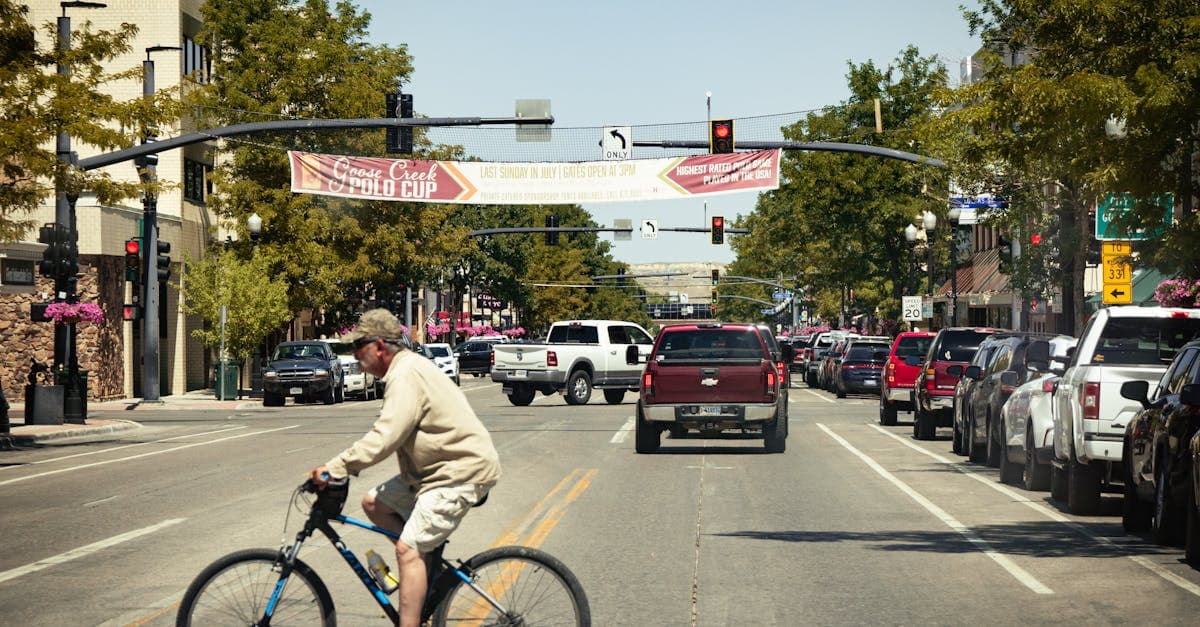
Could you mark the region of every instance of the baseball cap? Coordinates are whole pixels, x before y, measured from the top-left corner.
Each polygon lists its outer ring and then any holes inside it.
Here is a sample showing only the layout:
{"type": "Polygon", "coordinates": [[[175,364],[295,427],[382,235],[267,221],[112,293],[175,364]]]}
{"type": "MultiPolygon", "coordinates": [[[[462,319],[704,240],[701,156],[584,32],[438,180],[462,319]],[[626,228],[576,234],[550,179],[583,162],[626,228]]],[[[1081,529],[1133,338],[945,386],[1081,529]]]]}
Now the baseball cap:
{"type": "Polygon", "coordinates": [[[405,334],[402,325],[396,316],[386,309],[378,308],[363,313],[354,329],[340,337],[341,342],[350,343],[363,338],[378,338],[388,340],[402,340],[405,334]]]}

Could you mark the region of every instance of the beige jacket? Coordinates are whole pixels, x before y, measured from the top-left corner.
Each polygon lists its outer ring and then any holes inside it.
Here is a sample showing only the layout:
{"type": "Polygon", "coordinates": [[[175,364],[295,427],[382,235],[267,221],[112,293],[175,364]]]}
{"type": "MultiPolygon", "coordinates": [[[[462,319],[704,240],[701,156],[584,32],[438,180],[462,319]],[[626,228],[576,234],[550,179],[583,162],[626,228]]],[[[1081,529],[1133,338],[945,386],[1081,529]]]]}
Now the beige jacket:
{"type": "Polygon", "coordinates": [[[371,430],[351,446],[325,464],[333,477],[353,475],[393,455],[398,459],[401,474],[417,494],[436,487],[463,484],[494,485],[500,476],[498,455],[489,434],[458,387],[426,357],[409,350],[400,350],[394,357],[383,380],[386,384],[382,410],[371,430]]]}

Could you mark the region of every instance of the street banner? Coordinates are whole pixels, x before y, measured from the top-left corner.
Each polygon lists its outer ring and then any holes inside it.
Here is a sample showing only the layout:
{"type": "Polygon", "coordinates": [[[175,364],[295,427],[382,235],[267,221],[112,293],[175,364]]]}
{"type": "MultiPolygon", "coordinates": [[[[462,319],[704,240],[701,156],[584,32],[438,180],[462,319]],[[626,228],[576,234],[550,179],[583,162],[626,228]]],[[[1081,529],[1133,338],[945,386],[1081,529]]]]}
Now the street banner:
{"type": "Polygon", "coordinates": [[[737,192],[778,189],[780,149],[762,151],[641,160],[564,163],[511,163],[432,161],[345,156],[289,151],[292,192],[361,199],[415,202],[478,204],[572,204],[673,199],[737,192]]]}

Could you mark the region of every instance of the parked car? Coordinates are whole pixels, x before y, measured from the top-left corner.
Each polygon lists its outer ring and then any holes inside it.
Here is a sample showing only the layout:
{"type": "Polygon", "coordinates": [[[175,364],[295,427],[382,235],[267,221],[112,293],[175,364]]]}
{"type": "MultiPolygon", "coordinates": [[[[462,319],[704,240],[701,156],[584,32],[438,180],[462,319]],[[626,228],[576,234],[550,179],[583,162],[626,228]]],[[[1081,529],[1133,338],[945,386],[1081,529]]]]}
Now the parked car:
{"type": "Polygon", "coordinates": [[[946,372],[946,368],[955,364],[966,366],[974,355],[983,339],[995,332],[992,328],[947,327],[938,331],[924,360],[914,386],[914,437],[924,440],[933,439],[939,426],[947,427],[952,426],[954,392],[958,378],[946,372]]]}
{"type": "Polygon", "coordinates": [[[1200,432],[1191,438],[1188,448],[1189,464],[1191,471],[1191,480],[1192,492],[1185,518],[1186,531],[1185,536],[1185,559],[1194,567],[1200,567],[1200,432]]]}
{"type": "MultiPolygon", "coordinates": [[[[1017,387],[1000,412],[1007,438],[1007,452],[1010,462],[1021,466],[1021,482],[1026,490],[1049,490],[1050,462],[1053,455],[1053,437],[1052,403],[1059,379],[1064,371],[1069,350],[1076,346],[1077,340],[1073,337],[1062,335],[1049,339],[1049,367],[1025,383],[1017,387]]],[[[1027,355],[1027,361],[1036,361],[1027,355]]]]}
{"type": "Polygon", "coordinates": [[[953,433],[953,452],[970,457],[972,461],[981,462],[986,459],[986,451],[981,447],[973,451],[969,434],[971,400],[978,382],[977,378],[962,376],[967,368],[977,367],[985,370],[997,352],[998,345],[991,343],[985,337],[967,365],[954,364],[947,367],[947,374],[958,378],[955,388],[951,409],[953,433]]]}
{"type": "Polygon", "coordinates": [[[799,374],[802,379],[806,370],[807,358],[807,349],[810,345],[812,336],[808,335],[801,335],[791,337],[790,343],[793,349],[793,359],[789,365],[789,371],[794,374],[799,374]]]}
{"type": "MultiPolygon", "coordinates": [[[[980,345],[994,344],[995,353],[986,366],[968,366],[963,373],[965,377],[976,379],[977,383],[964,413],[968,449],[973,456],[971,461],[983,461],[990,467],[1001,467],[1001,481],[1008,483],[1015,482],[1012,473],[1019,472],[1019,467],[1002,463],[1006,458],[1003,444],[1008,437],[1002,432],[1001,409],[1018,385],[1025,383],[1038,371],[1031,371],[1027,359],[1030,347],[1037,342],[1047,342],[1051,335],[1007,331],[993,334],[980,345]]],[[[1041,365],[1040,370],[1048,369],[1048,345],[1039,345],[1039,350],[1035,351],[1041,365]]]]}
{"type": "MultiPolygon", "coordinates": [[[[642,373],[635,421],[635,448],[638,453],[653,453],[660,447],[662,433],[668,431],[676,435],[696,430],[703,435],[715,435],[730,431],[761,434],[767,452],[785,452],[787,432],[786,389],[778,372],[779,366],[757,326],[748,324],[702,323],[669,325],[661,329],[649,354],[642,373]]],[[[636,345],[626,349],[626,363],[637,364],[642,360],[636,345]]],[[[791,358],[789,347],[783,351],[786,357],[791,358]]]]}
{"type": "Polygon", "coordinates": [[[445,343],[430,343],[424,345],[426,356],[432,360],[442,371],[458,385],[461,385],[458,363],[457,359],[450,345],[445,343]]]}
{"type": "Polygon", "coordinates": [[[805,381],[808,387],[813,388],[818,387],[818,375],[823,357],[833,346],[835,339],[841,339],[841,332],[827,331],[817,334],[806,349],[805,368],[805,381]]]}
{"type": "Polygon", "coordinates": [[[932,332],[902,332],[892,341],[881,381],[879,419],[880,425],[896,425],[898,411],[912,411],[913,407],[912,398],[913,386],[920,368],[920,363],[930,346],[936,334],[932,332]]]}
{"type": "Polygon", "coordinates": [[[490,374],[492,363],[492,350],[496,342],[474,339],[462,343],[455,347],[453,352],[458,364],[460,374],[469,374],[479,377],[490,374]]]}
{"type": "Polygon", "coordinates": [[[833,388],[832,384],[835,371],[844,355],[850,340],[859,337],[856,335],[847,335],[837,340],[832,348],[826,352],[822,359],[818,376],[818,387],[824,390],[832,392],[833,388]]]}
{"type": "Polygon", "coordinates": [[[285,342],[278,345],[273,352],[263,373],[264,394],[263,399],[264,406],[283,406],[287,397],[293,397],[300,401],[320,400],[327,404],[341,402],[344,397],[344,385],[340,361],[327,342],[314,340],[285,342]]]}
{"type": "Polygon", "coordinates": [[[1120,388],[1127,381],[1158,382],[1173,360],[1178,349],[1200,334],[1200,309],[1132,306],[1118,306],[1099,309],[1087,322],[1054,396],[1054,454],[1051,473],[1051,496],[1065,503],[1072,514],[1089,514],[1099,510],[1101,493],[1104,486],[1123,479],[1128,473],[1123,469],[1125,428],[1142,408],[1139,403],[1121,397],[1120,388]]]}
{"type": "Polygon", "coordinates": [[[353,352],[351,344],[342,342],[336,338],[321,340],[328,344],[337,357],[341,365],[344,384],[344,396],[355,397],[365,400],[377,399],[380,395],[380,385],[375,376],[362,370],[353,352]]]}
{"type": "Polygon", "coordinates": [[[1120,396],[1138,402],[1142,408],[1125,427],[1124,454],[1125,479],[1122,522],[1125,531],[1140,532],[1149,529],[1156,544],[1169,545],[1182,541],[1194,489],[1190,444],[1200,427],[1200,340],[1183,345],[1149,396],[1150,385],[1144,381],[1126,381],[1120,388],[1120,396]]]}
{"type": "Polygon", "coordinates": [[[851,340],[847,349],[837,366],[834,376],[833,388],[837,398],[845,398],[848,393],[879,393],[885,363],[889,352],[889,344],[877,341],[869,341],[851,340]]]}

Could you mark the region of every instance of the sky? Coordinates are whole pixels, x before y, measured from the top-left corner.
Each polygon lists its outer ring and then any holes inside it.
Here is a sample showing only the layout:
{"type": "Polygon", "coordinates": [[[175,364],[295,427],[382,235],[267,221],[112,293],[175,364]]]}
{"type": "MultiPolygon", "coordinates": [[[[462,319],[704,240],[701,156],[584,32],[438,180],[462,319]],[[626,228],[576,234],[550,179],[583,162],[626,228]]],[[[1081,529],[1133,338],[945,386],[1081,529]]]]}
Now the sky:
{"type": "MultiPolygon", "coordinates": [[[[671,3],[648,0],[608,0],[588,2],[528,0],[518,3],[464,1],[440,3],[393,0],[356,0],[357,5],[372,16],[369,39],[373,43],[407,47],[415,68],[404,91],[413,94],[416,114],[431,117],[513,117],[516,99],[550,98],[556,128],[700,122],[710,118],[739,118],[804,111],[840,103],[849,97],[846,78],[848,63],[872,62],[885,69],[907,45],[915,45],[923,56],[937,55],[957,82],[960,61],[979,49],[979,37],[970,35],[959,5],[976,6],[974,0],[844,0],[838,1],[768,0],[746,3],[705,0],[671,3]]],[[[709,216],[722,215],[731,220],[754,210],[755,193],[736,193],[693,199],[648,202],[583,204],[598,224],[612,227],[614,219],[656,219],[660,227],[707,227],[709,216]]],[[[658,239],[642,239],[636,230],[631,241],[613,241],[611,232],[600,235],[613,243],[613,258],[627,263],[670,262],[730,263],[735,257],[730,247],[710,245],[707,233],[660,232],[658,239]]],[[[634,158],[666,156],[637,153],[634,158]]]]}

